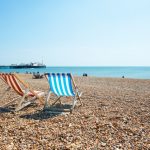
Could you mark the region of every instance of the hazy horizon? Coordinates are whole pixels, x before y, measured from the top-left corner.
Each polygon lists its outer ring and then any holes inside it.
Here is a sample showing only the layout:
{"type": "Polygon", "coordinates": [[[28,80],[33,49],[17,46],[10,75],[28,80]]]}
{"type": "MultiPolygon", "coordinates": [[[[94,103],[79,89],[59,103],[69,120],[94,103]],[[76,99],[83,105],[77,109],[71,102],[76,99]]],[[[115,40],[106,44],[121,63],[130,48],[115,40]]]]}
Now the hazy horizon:
{"type": "Polygon", "coordinates": [[[5,65],[25,63],[36,62],[42,62],[48,66],[150,66],[150,46],[149,42],[150,38],[150,0],[134,0],[130,1],[128,0],[124,1],[116,0],[92,0],[76,0],[72,1],[66,0],[57,0],[53,1],[49,0],[21,0],[5,0],[7,1],[0,0],[0,53],[1,51],[0,60],[0,65],[5,65]]]}

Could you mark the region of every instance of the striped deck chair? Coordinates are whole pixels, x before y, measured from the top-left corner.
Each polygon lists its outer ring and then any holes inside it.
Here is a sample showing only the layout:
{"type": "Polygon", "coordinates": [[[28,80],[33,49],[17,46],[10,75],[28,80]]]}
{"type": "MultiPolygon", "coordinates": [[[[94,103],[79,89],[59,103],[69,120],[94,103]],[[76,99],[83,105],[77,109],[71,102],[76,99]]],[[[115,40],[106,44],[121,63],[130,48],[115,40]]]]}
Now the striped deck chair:
{"type": "Polygon", "coordinates": [[[77,100],[79,100],[82,106],[82,102],[80,98],[82,93],[80,95],[78,89],[71,74],[70,73],[66,74],[62,73],[63,74],[57,73],[58,74],[52,73],[49,73],[45,74],[45,75],[48,81],[50,89],[49,90],[47,98],[45,102],[45,104],[44,109],[48,108],[48,101],[50,98],[51,93],[53,93],[58,97],[54,103],[52,104],[51,105],[51,106],[55,104],[58,101],[62,102],[60,100],[60,98],[65,96],[66,97],[73,97],[72,105],[70,109],[66,110],[64,108],[64,111],[68,111],[72,112],[72,111],[76,104],[77,100]]]}
{"type": "Polygon", "coordinates": [[[22,109],[32,103],[37,99],[39,99],[41,103],[42,102],[42,98],[45,94],[44,92],[38,91],[34,91],[23,81],[19,78],[17,74],[10,74],[4,73],[0,73],[0,79],[2,79],[8,86],[6,90],[3,94],[1,98],[2,99],[6,94],[6,93],[12,89],[20,96],[16,98],[15,98],[11,101],[10,102],[5,104],[2,106],[0,107],[5,107],[14,102],[18,100],[19,98],[20,100],[16,108],[15,107],[15,111],[18,111],[22,109]]]}

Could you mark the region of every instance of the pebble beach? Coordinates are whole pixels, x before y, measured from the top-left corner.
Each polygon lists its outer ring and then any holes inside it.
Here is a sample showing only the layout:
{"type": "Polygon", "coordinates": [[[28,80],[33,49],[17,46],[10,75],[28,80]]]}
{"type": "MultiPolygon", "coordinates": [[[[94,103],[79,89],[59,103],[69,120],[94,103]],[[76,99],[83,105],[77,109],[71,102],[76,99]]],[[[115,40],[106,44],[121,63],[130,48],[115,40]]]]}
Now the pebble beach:
{"type": "MultiPolygon", "coordinates": [[[[11,110],[15,107],[15,103],[6,108],[0,107],[0,150],[27,150],[31,149],[38,150],[49,150],[53,149],[60,150],[98,150],[96,149],[105,150],[146,150],[150,149],[150,80],[143,79],[111,78],[87,77],[75,77],[74,79],[80,91],[83,92],[81,99],[83,103],[83,106],[79,106],[79,102],[72,113],[63,113],[57,114],[47,111],[43,111],[44,101],[46,98],[45,96],[42,104],[38,102],[15,113],[11,110]]],[[[32,89],[48,92],[49,86],[47,81],[45,78],[39,79],[32,79],[32,75],[28,74],[19,74],[20,78],[22,79],[30,85],[32,89]]],[[[17,95],[12,89],[4,98],[0,100],[0,106],[16,97],[17,95]]],[[[5,83],[0,80],[0,94],[2,94],[7,87],[5,83]]],[[[70,101],[70,99],[62,98],[62,103],[70,101]]],[[[52,99],[56,97],[53,94],[52,99]]]]}

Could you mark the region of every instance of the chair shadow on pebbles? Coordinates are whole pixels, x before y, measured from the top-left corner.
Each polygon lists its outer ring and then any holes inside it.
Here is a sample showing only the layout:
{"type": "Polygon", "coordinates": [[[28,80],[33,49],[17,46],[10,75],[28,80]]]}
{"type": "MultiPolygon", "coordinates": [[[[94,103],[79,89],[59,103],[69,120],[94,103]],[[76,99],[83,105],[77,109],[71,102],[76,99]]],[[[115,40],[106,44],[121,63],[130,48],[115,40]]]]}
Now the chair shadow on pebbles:
{"type": "Polygon", "coordinates": [[[0,107],[0,114],[3,113],[8,113],[12,112],[12,110],[7,108],[0,107]]]}
{"type": "Polygon", "coordinates": [[[35,113],[31,114],[29,114],[21,115],[20,118],[28,119],[39,120],[43,120],[52,118],[56,117],[60,115],[66,115],[70,113],[68,112],[64,112],[64,108],[65,109],[72,106],[68,105],[70,106],[65,105],[63,108],[61,104],[61,106],[57,106],[60,104],[56,105],[56,107],[50,107],[45,110],[36,111],[35,113]],[[60,111],[55,111],[55,109],[59,108],[57,107],[61,107],[60,111]]]}

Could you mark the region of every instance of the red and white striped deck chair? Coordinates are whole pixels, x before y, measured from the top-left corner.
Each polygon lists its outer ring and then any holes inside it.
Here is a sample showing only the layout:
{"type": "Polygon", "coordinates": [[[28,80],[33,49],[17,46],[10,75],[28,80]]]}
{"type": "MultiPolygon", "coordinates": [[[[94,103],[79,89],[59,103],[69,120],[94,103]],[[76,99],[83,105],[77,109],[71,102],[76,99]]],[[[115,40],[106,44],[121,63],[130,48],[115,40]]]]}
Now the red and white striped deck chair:
{"type": "Polygon", "coordinates": [[[1,98],[3,98],[9,90],[13,89],[13,90],[20,96],[14,99],[10,102],[0,107],[5,107],[12,103],[20,98],[20,100],[17,105],[15,109],[15,111],[18,111],[22,109],[32,103],[36,100],[39,99],[41,103],[42,101],[43,96],[44,98],[45,93],[40,91],[35,91],[30,88],[26,83],[19,78],[17,74],[10,74],[4,73],[0,73],[0,79],[2,79],[8,86],[8,87],[4,93],[3,94],[1,98]]]}

